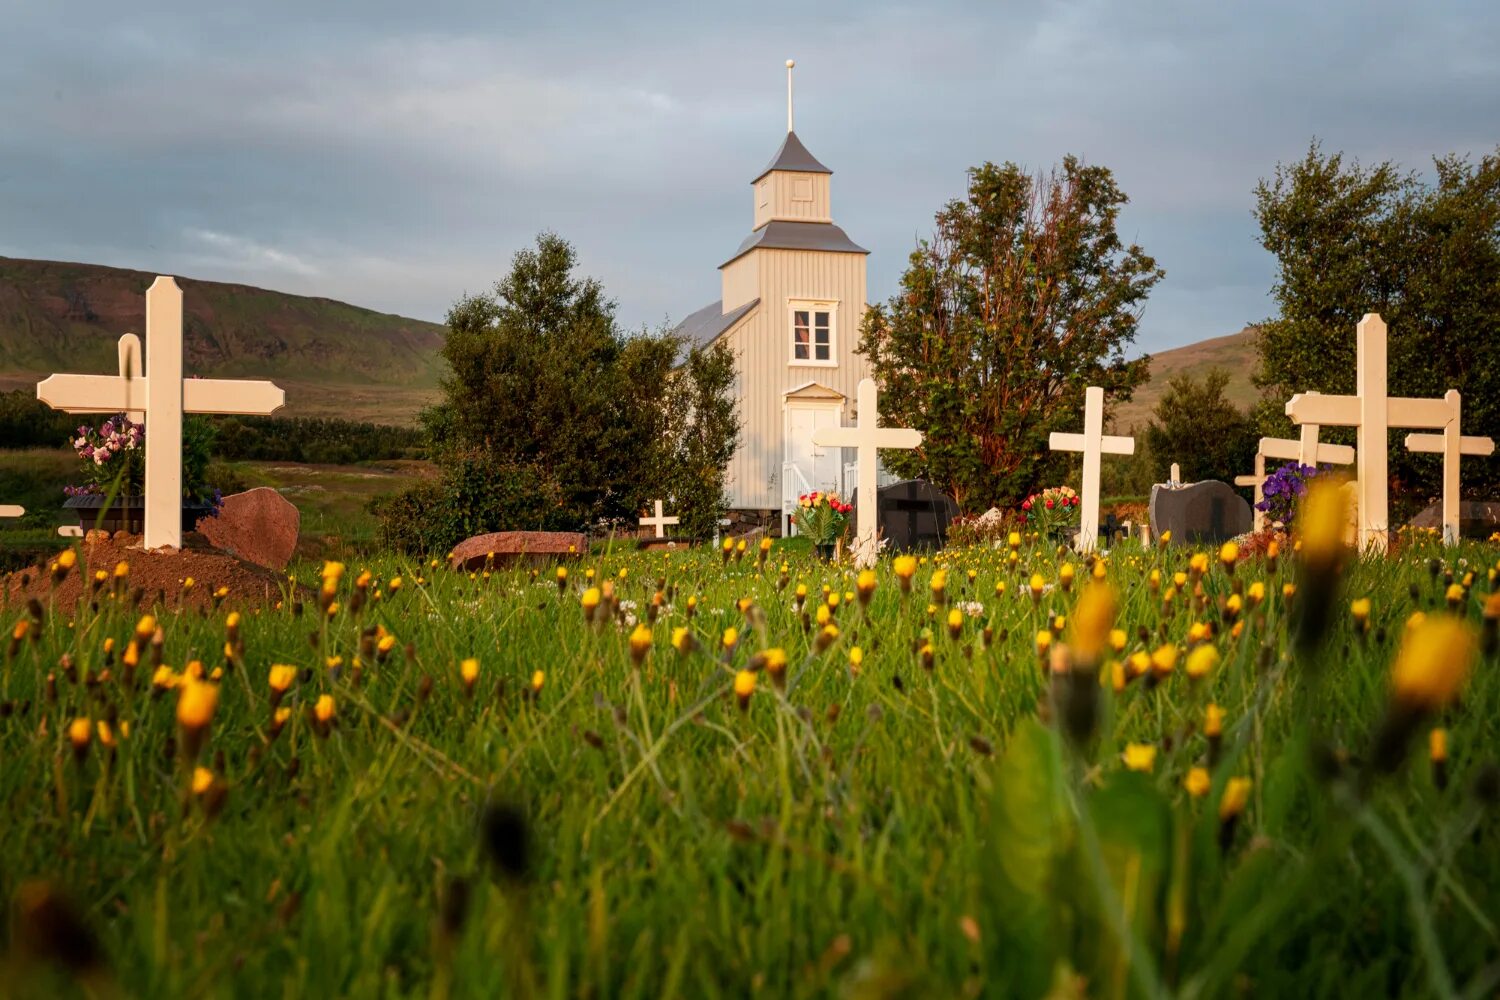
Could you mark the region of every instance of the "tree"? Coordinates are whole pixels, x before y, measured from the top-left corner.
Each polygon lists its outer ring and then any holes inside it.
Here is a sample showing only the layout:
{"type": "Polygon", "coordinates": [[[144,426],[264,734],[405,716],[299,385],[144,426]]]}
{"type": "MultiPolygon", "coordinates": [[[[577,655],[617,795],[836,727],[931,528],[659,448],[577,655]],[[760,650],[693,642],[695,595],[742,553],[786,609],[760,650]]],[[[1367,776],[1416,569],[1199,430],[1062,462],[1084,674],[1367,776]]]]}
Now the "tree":
{"type": "MultiPolygon", "coordinates": [[[[1297,392],[1353,393],[1355,386],[1355,327],[1364,313],[1379,312],[1389,327],[1389,391],[1394,395],[1431,397],[1455,387],[1463,394],[1463,431],[1468,434],[1500,435],[1500,366],[1495,363],[1496,330],[1500,330],[1500,148],[1475,164],[1457,156],[1436,157],[1432,183],[1387,161],[1370,168],[1346,161],[1341,154],[1324,155],[1315,140],[1302,160],[1277,167],[1273,178],[1256,186],[1256,212],[1265,248],[1277,257],[1279,271],[1272,290],[1280,315],[1262,324],[1256,380],[1268,400],[1260,415],[1266,433],[1285,433],[1284,401],[1297,392]]],[[[1397,500],[1405,499],[1408,508],[1437,483],[1436,460],[1410,456],[1397,437],[1392,443],[1390,467],[1397,500]]],[[[1462,476],[1467,489],[1488,492],[1500,485],[1500,460],[1465,459],[1462,476]]],[[[1330,430],[1329,437],[1353,438],[1330,430]]]]}
{"type": "Polygon", "coordinates": [[[576,254],[564,239],[544,232],[534,248],[516,253],[510,273],[490,293],[464,297],[450,311],[442,355],[450,370],[441,383],[444,398],[422,415],[440,477],[379,505],[387,541],[407,550],[443,550],[470,534],[498,529],[584,529],[602,522],[630,526],[650,499],[670,495],[684,524],[711,525],[723,513],[725,468],[736,444],[738,424],[731,395],[733,358],[724,347],[685,351],[681,339],[666,332],[625,336],[614,321],[614,309],[597,280],[575,276],[576,254]]]}
{"type": "Polygon", "coordinates": [[[1054,429],[1072,430],[1081,417],[1084,388],[1101,384],[1114,400],[1124,399],[1147,377],[1149,358],[1126,362],[1123,351],[1134,339],[1144,298],[1164,273],[1138,245],[1124,246],[1116,231],[1119,210],[1128,200],[1107,168],[1085,165],[1070,155],[1057,170],[1032,176],[1013,164],[985,164],[969,171],[968,197],[950,202],[937,214],[935,233],[912,253],[898,294],[865,315],[860,346],[882,386],[883,421],[923,430],[925,442],[916,452],[884,454],[888,467],[903,475],[925,474],[969,510],[1017,502],[1063,463],[1047,453],[1047,435],[1054,429]]]}
{"type": "Polygon", "coordinates": [[[723,342],[704,347],[695,347],[689,352],[668,387],[665,406],[666,428],[661,438],[666,462],[660,467],[669,470],[667,482],[682,532],[692,537],[709,537],[728,508],[727,467],[737,446],[740,426],[737,404],[733,394],[735,375],[735,356],[723,342]]]}
{"type": "Polygon", "coordinates": [[[1252,419],[1223,395],[1231,375],[1223,369],[1211,368],[1201,381],[1190,373],[1183,373],[1169,380],[1166,391],[1156,405],[1143,435],[1155,482],[1165,482],[1171,463],[1177,463],[1185,482],[1209,479],[1232,481],[1235,476],[1250,471],[1259,440],[1252,419]]]}

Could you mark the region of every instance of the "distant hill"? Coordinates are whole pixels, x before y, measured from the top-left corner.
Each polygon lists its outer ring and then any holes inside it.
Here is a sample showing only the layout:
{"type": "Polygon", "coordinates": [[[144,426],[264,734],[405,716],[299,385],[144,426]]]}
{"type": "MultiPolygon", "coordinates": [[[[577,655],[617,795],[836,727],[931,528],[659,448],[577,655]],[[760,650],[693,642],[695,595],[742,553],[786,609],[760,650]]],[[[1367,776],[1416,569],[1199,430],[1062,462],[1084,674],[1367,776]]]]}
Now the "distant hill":
{"type": "Polygon", "coordinates": [[[1143,430],[1154,408],[1166,390],[1168,381],[1176,375],[1190,374],[1201,379],[1211,367],[1223,368],[1229,372],[1230,380],[1225,391],[1230,401],[1243,409],[1252,408],[1258,399],[1258,393],[1250,379],[1257,362],[1255,338],[1258,330],[1254,327],[1247,327],[1238,333],[1209,339],[1152,355],[1150,380],[1137,389],[1130,401],[1115,408],[1113,414],[1117,429],[1122,433],[1143,430]]]}
{"type": "MultiPolygon", "coordinates": [[[[381,313],[324,298],[306,297],[245,286],[178,277],[185,296],[185,373],[207,377],[274,378],[287,392],[286,414],[342,417],[388,423],[412,424],[418,410],[436,397],[443,326],[381,313]]],[[[0,257],[0,390],[26,385],[53,372],[116,372],[116,341],[125,332],[144,334],[144,294],[156,274],[93,265],[0,257]]]]}

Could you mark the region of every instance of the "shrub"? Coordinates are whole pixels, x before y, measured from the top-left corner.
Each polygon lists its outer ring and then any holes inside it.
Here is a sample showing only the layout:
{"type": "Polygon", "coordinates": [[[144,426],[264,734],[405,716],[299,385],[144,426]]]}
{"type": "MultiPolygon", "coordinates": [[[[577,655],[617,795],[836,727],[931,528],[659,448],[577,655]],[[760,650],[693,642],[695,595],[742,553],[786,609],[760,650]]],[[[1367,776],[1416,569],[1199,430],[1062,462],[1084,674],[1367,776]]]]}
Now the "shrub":
{"type": "Polygon", "coordinates": [[[570,518],[559,483],[539,466],[502,462],[474,454],[452,461],[441,477],[422,481],[397,494],[372,501],[371,509],[379,521],[382,540],[386,545],[410,554],[444,553],[466,537],[501,530],[582,530],[587,527],[570,518]]]}

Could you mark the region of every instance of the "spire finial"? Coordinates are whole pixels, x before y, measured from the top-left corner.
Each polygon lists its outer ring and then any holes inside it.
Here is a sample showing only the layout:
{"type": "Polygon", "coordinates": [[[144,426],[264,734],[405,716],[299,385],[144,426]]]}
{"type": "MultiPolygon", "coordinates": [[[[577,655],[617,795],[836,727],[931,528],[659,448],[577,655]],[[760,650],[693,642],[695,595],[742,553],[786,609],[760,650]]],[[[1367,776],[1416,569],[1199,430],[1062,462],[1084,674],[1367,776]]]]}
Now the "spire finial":
{"type": "Polygon", "coordinates": [[[785,64],[787,69],[787,129],[790,134],[793,130],[793,69],[796,62],[792,59],[787,59],[785,64]]]}

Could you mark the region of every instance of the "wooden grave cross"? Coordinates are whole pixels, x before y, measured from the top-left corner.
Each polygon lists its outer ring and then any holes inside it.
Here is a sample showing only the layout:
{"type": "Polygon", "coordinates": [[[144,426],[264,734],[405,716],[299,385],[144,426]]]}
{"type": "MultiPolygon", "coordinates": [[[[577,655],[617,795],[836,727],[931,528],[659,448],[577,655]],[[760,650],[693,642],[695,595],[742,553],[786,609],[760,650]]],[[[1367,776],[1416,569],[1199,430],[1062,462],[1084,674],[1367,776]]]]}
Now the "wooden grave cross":
{"type": "Polygon", "coordinates": [[[659,538],[665,537],[664,526],[677,526],[680,522],[680,518],[676,516],[664,516],[664,505],[662,500],[658,499],[654,501],[654,517],[644,517],[639,520],[639,524],[643,527],[654,527],[654,537],[659,538]]]}
{"type": "MultiPolygon", "coordinates": [[[[1389,476],[1388,437],[1390,428],[1437,429],[1458,437],[1459,395],[1451,390],[1443,399],[1388,397],[1387,328],[1379,314],[1367,313],[1357,325],[1356,391],[1354,395],[1295,394],[1286,404],[1286,413],[1295,423],[1355,427],[1357,436],[1357,478],[1358,532],[1360,548],[1384,552],[1389,542],[1388,480],[1389,476]]],[[[1453,493],[1456,513],[1457,485],[1456,481],[1457,461],[1452,462],[1455,478],[1453,493]]]]}
{"type": "Polygon", "coordinates": [[[856,425],[847,427],[816,429],[812,438],[814,444],[825,447],[856,448],[858,462],[856,525],[854,552],[873,553],[877,544],[878,518],[876,494],[878,449],[916,449],[922,444],[923,436],[918,430],[906,428],[882,428],[878,426],[877,387],[874,379],[864,378],[858,384],[856,398],[856,425]]]}
{"type": "Polygon", "coordinates": [[[1051,432],[1049,439],[1049,450],[1080,452],[1084,455],[1080,496],[1080,522],[1075,544],[1080,551],[1092,550],[1097,542],[1099,509],[1100,471],[1102,454],[1132,455],[1135,449],[1134,437],[1103,435],[1104,395],[1103,387],[1091,386],[1085,390],[1084,433],[1051,432]]]}
{"type": "Polygon", "coordinates": [[[37,398],[55,409],[71,413],[125,413],[149,419],[145,472],[144,548],[182,547],[182,429],[184,413],[267,415],[284,405],[284,391],[269,381],[183,378],[183,295],[172,276],[158,276],[146,293],[146,352],[150,360],[142,377],[135,374],[140,341],[128,333],[120,342],[121,365],[128,370],[117,376],[55,374],[37,384],[37,398]]]}
{"type": "Polygon", "coordinates": [[[1458,543],[1460,525],[1459,502],[1459,463],[1461,455],[1484,457],[1494,452],[1494,440],[1485,436],[1459,436],[1460,393],[1451,389],[1444,397],[1452,400],[1454,420],[1445,426],[1441,434],[1409,434],[1404,441],[1408,450],[1419,453],[1439,453],[1443,455],[1442,474],[1441,508],[1444,545],[1453,545],[1458,543]]]}
{"type": "Polygon", "coordinates": [[[1320,464],[1348,465],[1355,461],[1355,451],[1352,447],[1319,442],[1319,426],[1311,423],[1302,425],[1299,439],[1263,437],[1259,440],[1253,475],[1236,477],[1234,485],[1254,487],[1253,530],[1259,532],[1265,528],[1265,513],[1258,508],[1264,498],[1263,487],[1266,477],[1266,458],[1284,461],[1296,461],[1299,465],[1316,467],[1320,464]]]}

